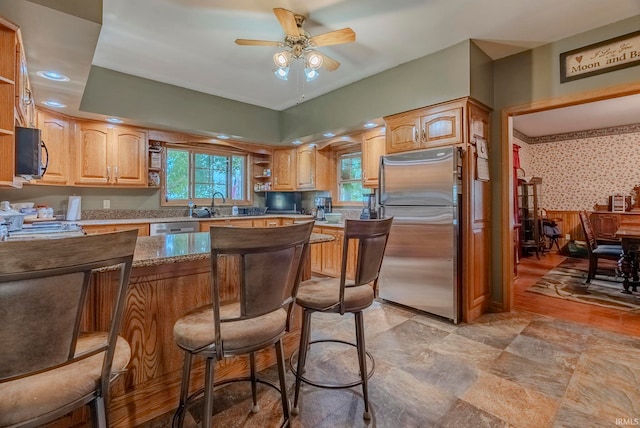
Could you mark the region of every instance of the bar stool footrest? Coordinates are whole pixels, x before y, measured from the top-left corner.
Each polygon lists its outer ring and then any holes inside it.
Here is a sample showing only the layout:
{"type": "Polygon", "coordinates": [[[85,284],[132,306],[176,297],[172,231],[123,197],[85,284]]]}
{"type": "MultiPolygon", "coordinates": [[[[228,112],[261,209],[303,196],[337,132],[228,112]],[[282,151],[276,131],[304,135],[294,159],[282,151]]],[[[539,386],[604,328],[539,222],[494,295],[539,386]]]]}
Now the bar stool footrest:
{"type": "MultiPolygon", "coordinates": [[[[295,364],[293,364],[294,358],[298,356],[299,348],[291,354],[289,361],[289,367],[292,373],[303,382],[316,387],[330,389],[344,389],[349,388],[363,384],[362,380],[355,381],[350,383],[336,384],[323,383],[309,379],[303,375],[298,375],[295,364]]],[[[316,340],[309,342],[309,346],[318,343],[323,343],[328,342],[345,344],[357,348],[357,344],[337,339],[324,339],[322,340],[316,340]]],[[[374,373],[375,369],[375,360],[369,352],[365,350],[365,353],[370,362],[370,368],[367,374],[367,379],[370,379],[374,373]]]]}
{"type": "MultiPolygon", "coordinates": [[[[187,400],[183,407],[179,407],[174,414],[172,423],[172,427],[177,427],[177,421],[182,412],[186,411],[189,404],[193,402],[195,398],[203,394],[204,394],[204,388],[200,388],[188,396],[187,400]]],[[[215,383],[213,389],[214,393],[220,387],[230,383],[239,382],[250,382],[252,381],[251,377],[240,377],[236,378],[228,379],[215,383]]],[[[281,389],[278,385],[273,382],[263,379],[257,378],[255,383],[260,383],[271,387],[281,393],[281,389]]],[[[254,408],[251,412],[255,413],[254,408]]]]}

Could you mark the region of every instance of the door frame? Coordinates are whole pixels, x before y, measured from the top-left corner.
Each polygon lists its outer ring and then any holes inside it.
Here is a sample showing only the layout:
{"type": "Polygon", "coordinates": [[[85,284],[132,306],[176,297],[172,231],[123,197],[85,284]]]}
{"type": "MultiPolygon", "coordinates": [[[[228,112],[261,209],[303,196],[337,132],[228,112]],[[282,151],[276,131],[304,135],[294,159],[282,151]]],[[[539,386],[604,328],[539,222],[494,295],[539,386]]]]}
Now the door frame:
{"type": "Polygon", "coordinates": [[[502,293],[502,311],[509,312],[513,310],[514,301],[514,242],[515,238],[513,208],[514,195],[513,190],[513,117],[520,115],[587,103],[629,95],[640,94],[640,82],[637,83],[625,84],[556,98],[532,102],[503,109],[501,113],[501,168],[500,173],[503,178],[501,189],[501,222],[500,227],[503,232],[501,254],[503,262],[501,275],[502,293]]]}

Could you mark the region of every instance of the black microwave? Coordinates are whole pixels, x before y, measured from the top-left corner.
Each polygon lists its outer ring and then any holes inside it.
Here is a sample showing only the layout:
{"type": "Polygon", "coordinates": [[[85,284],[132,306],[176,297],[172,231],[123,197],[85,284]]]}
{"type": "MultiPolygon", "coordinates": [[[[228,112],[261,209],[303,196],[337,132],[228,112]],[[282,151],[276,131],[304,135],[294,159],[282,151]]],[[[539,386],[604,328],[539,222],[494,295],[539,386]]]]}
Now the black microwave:
{"type": "Polygon", "coordinates": [[[16,155],[15,166],[16,170],[15,175],[27,175],[33,178],[40,178],[45,174],[48,163],[48,152],[44,143],[41,139],[41,130],[36,128],[16,127],[15,132],[16,155]],[[46,158],[43,166],[41,155],[42,150],[43,148],[46,158]]]}

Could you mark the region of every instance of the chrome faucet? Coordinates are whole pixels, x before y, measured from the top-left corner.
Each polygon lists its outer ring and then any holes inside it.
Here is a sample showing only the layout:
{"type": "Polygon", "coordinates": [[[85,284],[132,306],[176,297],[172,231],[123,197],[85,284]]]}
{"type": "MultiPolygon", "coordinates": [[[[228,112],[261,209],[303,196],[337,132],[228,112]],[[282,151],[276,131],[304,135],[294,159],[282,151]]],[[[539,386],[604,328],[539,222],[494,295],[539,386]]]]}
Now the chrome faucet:
{"type": "Polygon", "coordinates": [[[222,200],[223,204],[226,201],[224,195],[220,192],[214,192],[212,196],[210,210],[210,216],[213,217],[215,216],[214,203],[216,195],[219,195],[222,200]]]}

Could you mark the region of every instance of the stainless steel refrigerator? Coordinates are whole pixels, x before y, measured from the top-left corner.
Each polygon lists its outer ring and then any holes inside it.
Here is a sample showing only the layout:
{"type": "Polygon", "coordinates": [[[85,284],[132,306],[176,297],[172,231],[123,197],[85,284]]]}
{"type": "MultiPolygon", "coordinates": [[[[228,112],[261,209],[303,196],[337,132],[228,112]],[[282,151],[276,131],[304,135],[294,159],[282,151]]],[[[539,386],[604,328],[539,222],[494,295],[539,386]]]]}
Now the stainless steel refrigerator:
{"type": "Polygon", "coordinates": [[[383,299],[447,318],[457,324],[459,316],[459,239],[459,213],[461,165],[458,147],[445,147],[414,152],[388,155],[381,158],[380,169],[380,188],[379,199],[381,216],[394,218],[379,279],[379,296],[383,299]]]}

